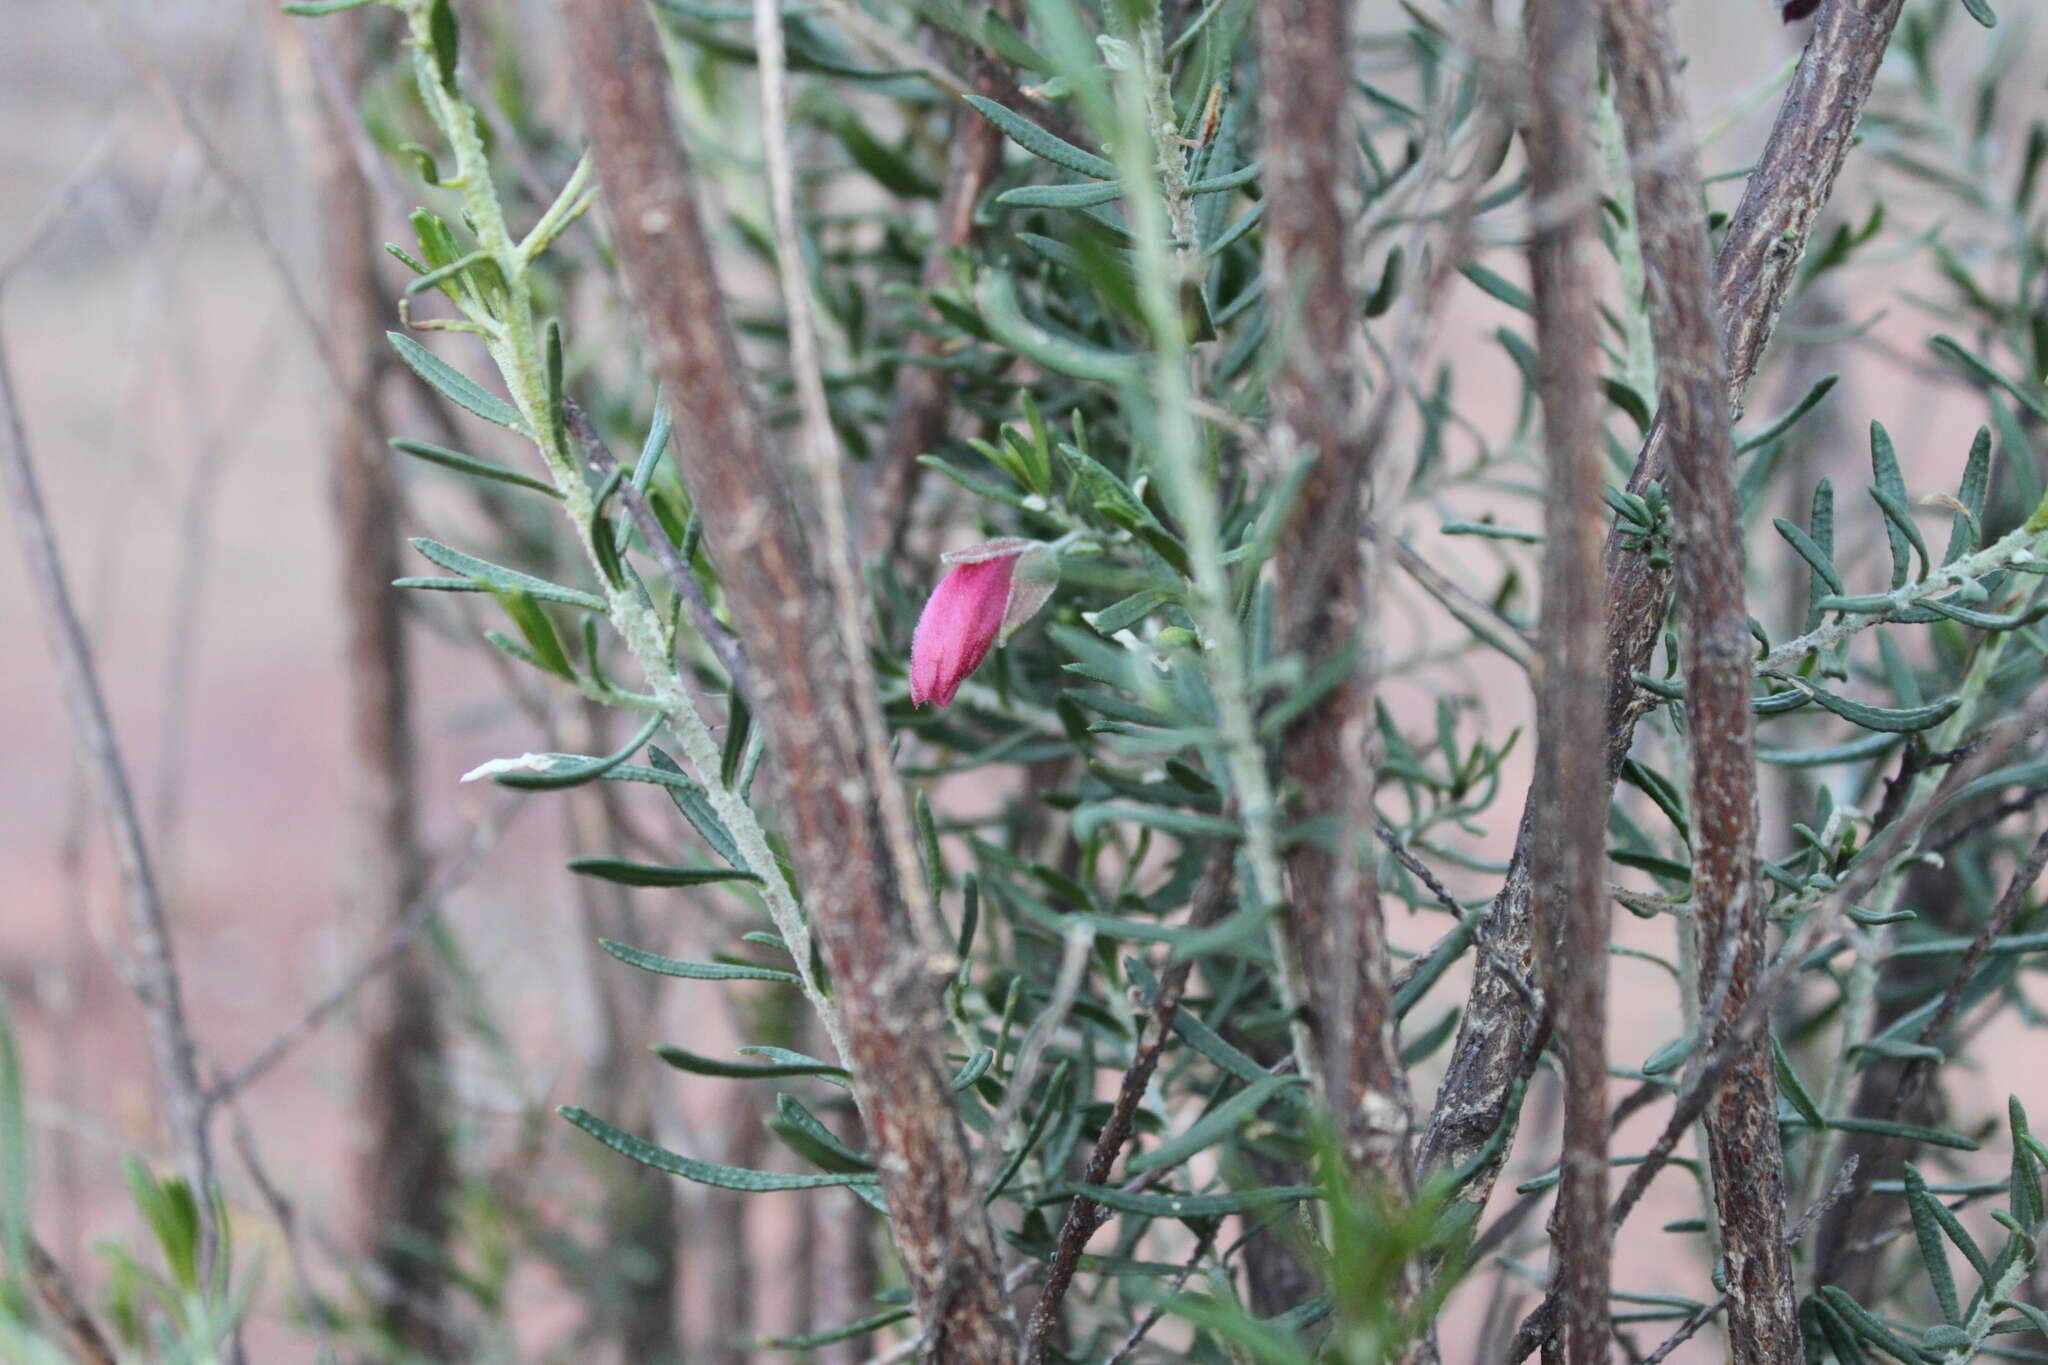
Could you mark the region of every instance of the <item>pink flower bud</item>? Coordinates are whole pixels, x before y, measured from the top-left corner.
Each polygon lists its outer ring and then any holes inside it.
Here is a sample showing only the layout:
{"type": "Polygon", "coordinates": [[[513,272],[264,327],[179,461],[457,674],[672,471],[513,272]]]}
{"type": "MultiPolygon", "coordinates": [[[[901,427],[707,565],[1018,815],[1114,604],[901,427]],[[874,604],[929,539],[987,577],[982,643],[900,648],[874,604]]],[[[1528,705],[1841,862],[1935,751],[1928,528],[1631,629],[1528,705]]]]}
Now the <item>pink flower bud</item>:
{"type": "Polygon", "coordinates": [[[962,682],[978,668],[992,647],[1004,641],[1041,608],[1058,580],[1057,558],[1050,545],[1018,538],[1002,538],[955,550],[941,557],[950,568],[927,602],[914,633],[911,660],[911,696],[915,705],[949,706],[962,682]]]}

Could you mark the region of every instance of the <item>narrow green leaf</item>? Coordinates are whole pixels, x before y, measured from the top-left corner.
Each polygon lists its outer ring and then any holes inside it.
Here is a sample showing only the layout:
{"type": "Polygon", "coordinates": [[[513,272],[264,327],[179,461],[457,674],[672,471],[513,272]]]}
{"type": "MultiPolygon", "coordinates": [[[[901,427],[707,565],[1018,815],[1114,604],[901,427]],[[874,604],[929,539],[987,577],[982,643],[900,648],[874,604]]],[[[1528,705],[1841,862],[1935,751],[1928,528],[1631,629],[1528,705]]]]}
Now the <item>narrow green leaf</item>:
{"type": "Polygon", "coordinates": [[[656,1146],[615,1127],[578,1107],[565,1105],[556,1111],[565,1119],[614,1150],[641,1164],[705,1185],[743,1192],[760,1192],[880,1183],[876,1176],[856,1174],[788,1174],[739,1168],[684,1157],[656,1146]]]}
{"type": "Polygon", "coordinates": [[[657,747],[649,747],[651,769],[615,772],[612,776],[625,780],[654,781],[664,786],[676,808],[700,835],[729,865],[742,870],[749,870],[732,835],[712,805],[704,788],[687,776],[673,758],[657,747]]]}
{"type": "Polygon", "coordinates": [[[1063,1187],[1063,1194],[1083,1196],[1106,1208],[1147,1216],[1188,1218],[1222,1216],[1283,1205],[1320,1197],[1321,1191],[1311,1185],[1280,1186],[1214,1195],[1170,1194],[1128,1191],[1113,1187],[1074,1183],[1063,1187]]]}
{"type": "Polygon", "coordinates": [[[284,6],[284,13],[311,18],[373,3],[378,0],[296,0],[284,6]]]}
{"type": "Polygon", "coordinates": [[[1296,1076],[1268,1076],[1246,1086],[1199,1118],[1181,1134],[1148,1151],[1129,1157],[1125,1170],[1132,1175],[1171,1168],[1233,1134],[1245,1123],[1253,1119],[1259,1109],[1283,1091],[1306,1083],[1304,1078],[1296,1076]]]}
{"type": "Polygon", "coordinates": [[[1460,273],[1489,296],[1518,310],[1533,315],[1534,301],[1526,290],[1492,270],[1476,262],[1468,262],[1459,267],[1460,273]]]}
{"type": "Polygon", "coordinates": [[[1875,485],[1872,492],[1886,512],[1886,528],[1892,562],[1891,586],[1896,589],[1908,582],[1909,570],[1908,558],[1910,517],[1899,520],[1880,494],[1889,494],[1899,508],[1904,508],[1906,491],[1892,439],[1881,423],[1873,421],[1870,427],[1871,456],[1875,485]]]}
{"type": "Polygon", "coordinates": [[[1951,696],[1920,707],[1894,709],[1871,706],[1831,693],[1804,679],[1797,684],[1824,708],[1865,729],[1890,733],[1912,733],[1927,729],[1944,720],[1961,705],[1960,696],[1951,696]]]}
{"type": "Polygon", "coordinates": [[[550,755],[551,762],[545,770],[536,772],[512,771],[491,774],[500,785],[523,790],[557,790],[583,784],[603,777],[627,762],[638,750],[650,740],[665,718],[661,712],[649,716],[639,732],[622,748],[607,756],[550,755]]]}
{"type": "Polygon", "coordinates": [[[868,1172],[874,1170],[874,1163],[848,1146],[806,1107],[793,1096],[784,1093],[777,1096],[777,1114],[768,1120],[769,1127],[799,1155],[826,1170],[842,1173],[868,1172]]]}
{"type": "MultiPolygon", "coordinates": [[[[867,1335],[878,1330],[911,1317],[914,1310],[907,1306],[885,1309],[871,1316],[834,1329],[812,1334],[787,1337],[759,1337],[758,1344],[765,1349],[805,1351],[867,1335]]],[[[990,18],[994,18],[994,12],[990,11],[990,18]]]]}
{"type": "Polygon", "coordinates": [[[694,1074],[743,1079],[752,1079],[795,1076],[814,1076],[843,1085],[850,1075],[845,1069],[814,1059],[760,1063],[730,1062],[693,1053],[673,1045],[660,1044],[651,1048],[655,1055],[672,1067],[694,1074]]]}
{"type": "Polygon", "coordinates": [[[1923,1262],[1938,1302],[1948,1322],[1958,1326],[1965,1320],[1939,1219],[1929,1207],[1939,1204],[1928,1191],[1924,1180],[1912,1163],[1906,1163],[1904,1171],[1909,1210],[1923,1262]]]}
{"type": "Polygon", "coordinates": [[[1839,1117],[1826,1119],[1826,1126],[1831,1130],[1869,1133],[1934,1146],[1965,1151],[1979,1151],[1980,1144],[1968,1137],[1918,1125],[1855,1117],[1839,1117]]]}
{"type": "Polygon", "coordinates": [[[1830,555],[1804,531],[1786,519],[1774,517],[1773,526],[1779,533],[1809,565],[1816,580],[1825,585],[1830,593],[1840,594],[1846,590],[1830,555]]]}
{"type": "Polygon", "coordinates": [[[545,670],[567,680],[574,681],[576,673],[550,619],[540,607],[535,597],[521,588],[495,588],[491,591],[521,634],[536,663],[545,670]]]}
{"type": "Polygon", "coordinates": [[[1771,1039],[1776,1076],[1781,1092],[1794,1108],[1816,1131],[1827,1126],[1820,1108],[1797,1074],[1776,1035],[1772,1032],[1771,1039]]]}
{"type": "Polygon", "coordinates": [[[759,882],[760,878],[751,872],[738,869],[691,868],[638,863],[606,857],[590,856],[570,859],[566,865],[572,872],[619,884],[640,887],[684,887],[735,881],[759,882]]]}
{"type": "Polygon", "coordinates": [[[1972,19],[1987,29],[1996,27],[1998,20],[1995,12],[1987,0],[1961,0],[1963,7],[1972,19]]]}
{"type": "Polygon", "coordinates": [[[551,484],[527,474],[433,444],[405,439],[394,439],[389,443],[396,449],[423,461],[469,475],[527,488],[558,499],[562,496],[551,484]]]}
{"type": "Polygon", "coordinates": [[[469,379],[418,342],[399,333],[389,332],[387,337],[402,359],[426,382],[449,399],[479,417],[523,434],[527,434],[524,422],[512,406],[469,379]]]}
{"type": "Polygon", "coordinates": [[[741,694],[736,689],[729,698],[728,724],[721,752],[720,769],[720,784],[729,791],[736,789],[747,748],[752,726],[751,711],[741,694]]]}
{"type": "Polygon", "coordinates": [[[1942,333],[1929,342],[1930,348],[1993,387],[2002,389],[2025,407],[2037,418],[2048,422],[2048,401],[2032,390],[2037,386],[2023,386],[2007,378],[1981,357],[1948,335],[1942,333]]]}
{"type": "Polygon", "coordinates": [[[599,944],[608,953],[621,961],[657,974],[685,979],[712,980],[749,980],[772,981],[788,984],[800,984],[800,979],[793,973],[776,969],[737,964],[689,962],[665,956],[606,939],[600,939],[599,944]]]}
{"type": "Polygon", "coordinates": [[[969,94],[966,101],[1015,143],[1034,155],[1063,168],[1101,180],[1117,180],[1120,172],[1113,163],[1069,143],[999,103],[981,96],[969,94]]]}
{"type": "MultiPolygon", "coordinates": [[[[1886,488],[1873,487],[1868,490],[1873,500],[1877,502],[1891,527],[1900,533],[1919,558],[1919,577],[1924,578],[1931,570],[1931,558],[1925,540],[1903,499],[1886,488]]],[[[1894,576],[1899,578],[1899,571],[1895,560],[1894,576]]]]}
{"type": "Polygon", "coordinates": [[[1019,186],[998,194],[995,202],[1008,206],[1026,207],[1082,208],[1111,202],[1122,197],[1125,188],[1120,181],[1092,181],[1083,183],[1019,186]]]}
{"type": "Polygon", "coordinates": [[[1839,376],[1829,375],[1816,382],[1791,410],[1783,416],[1755,434],[1742,438],[1737,442],[1736,451],[1740,454],[1759,448],[1782,436],[1825,397],[1838,382],[1839,376]]]}
{"type": "Polygon", "coordinates": [[[982,1048],[969,1057],[951,1080],[951,1088],[957,1091],[966,1090],[989,1071],[995,1059],[995,1050],[991,1048],[982,1048]]]}
{"type": "Polygon", "coordinates": [[[441,84],[452,91],[455,85],[458,59],[459,35],[458,21],[449,0],[432,0],[429,15],[429,34],[435,63],[441,84]]]}

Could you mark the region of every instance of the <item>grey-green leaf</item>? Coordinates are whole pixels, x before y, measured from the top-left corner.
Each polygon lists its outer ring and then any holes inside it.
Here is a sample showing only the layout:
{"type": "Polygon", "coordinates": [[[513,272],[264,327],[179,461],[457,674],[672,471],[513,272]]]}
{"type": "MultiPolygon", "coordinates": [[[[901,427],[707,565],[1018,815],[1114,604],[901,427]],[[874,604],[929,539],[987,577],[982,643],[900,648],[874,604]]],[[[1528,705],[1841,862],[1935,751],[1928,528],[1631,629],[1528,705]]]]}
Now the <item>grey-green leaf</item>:
{"type": "Polygon", "coordinates": [[[565,865],[573,872],[620,884],[639,887],[683,887],[734,881],[758,882],[759,878],[750,872],[737,869],[693,868],[637,863],[619,859],[592,856],[573,858],[565,865]]]}
{"type": "Polygon", "coordinates": [[[442,360],[425,346],[399,333],[389,332],[387,337],[402,359],[424,380],[452,401],[481,418],[524,434],[527,428],[518,413],[509,403],[486,390],[442,360]]]}
{"type": "Polygon", "coordinates": [[[877,1176],[845,1173],[800,1175],[745,1169],[685,1157],[654,1145],[620,1129],[573,1105],[559,1108],[557,1113],[610,1148],[644,1165],[706,1185],[743,1192],[759,1192],[839,1186],[879,1184],[877,1176]]]}
{"type": "Polygon", "coordinates": [[[689,962],[657,954],[608,939],[599,939],[600,946],[608,953],[621,961],[657,974],[686,979],[715,980],[755,980],[799,984],[799,978],[793,973],[776,969],[737,964],[689,962]]]}
{"type": "Polygon", "coordinates": [[[969,104],[1018,145],[1042,159],[1069,170],[1103,180],[1117,180],[1119,172],[1113,163],[1069,143],[999,103],[981,96],[971,94],[966,97],[969,104]]]}

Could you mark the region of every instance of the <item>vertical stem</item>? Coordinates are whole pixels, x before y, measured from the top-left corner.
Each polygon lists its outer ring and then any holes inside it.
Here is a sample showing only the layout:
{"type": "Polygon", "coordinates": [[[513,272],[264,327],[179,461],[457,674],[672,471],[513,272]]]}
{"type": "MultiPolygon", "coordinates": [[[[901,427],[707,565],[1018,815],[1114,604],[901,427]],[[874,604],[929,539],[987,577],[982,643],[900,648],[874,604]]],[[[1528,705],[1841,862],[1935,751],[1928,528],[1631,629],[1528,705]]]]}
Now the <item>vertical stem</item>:
{"type": "Polygon", "coordinates": [[[1347,233],[1363,209],[1350,92],[1352,67],[1346,11],[1318,0],[1282,0],[1259,7],[1263,157],[1266,168],[1265,268],[1284,358],[1272,386],[1271,448],[1282,469],[1313,457],[1294,517],[1275,554],[1275,628],[1283,649],[1301,656],[1305,672],[1348,654],[1352,662],[1342,683],[1286,731],[1281,743],[1281,782],[1298,793],[1302,816],[1329,821],[1329,841],[1303,840],[1287,852],[1290,901],[1281,926],[1283,949],[1296,967],[1315,1064],[1309,1071],[1332,1114],[1350,1175],[1399,1197],[1409,1186],[1407,1087],[1399,1060],[1385,936],[1372,860],[1361,851],[1369,840],[1376,769],[1374,698],[1375,600],[1365,549],[1366,504],[1377,451],[1364,403],[1360,295],[1348,266],[1347,233]]]}
{"type": "Polygon", "coordinates": [[[668,81],[654,27],[640,0],[563,0],[571,58],[614,228],[618,261],[682,429],[696,438],[678,441],[677,461],[699,509],[756,682],[755,714],[767,736],[790,853],[806,889],[810,919],[830,970],[856,1091],[877,1150],[895,1241],[924,1333],[926,1358],[1009,1365],[1018,1346],[1002,1288],[991,1230],[944,1068],[941,990],[955,968],[951,956],[918,945],[895,866],[884,803],[902,801],[892,772],[876,766],[862,734],[876,719],[857,714],[869,692],[854,681],[862,641],[842,637],[831,598],[783,491],[784,464],[765,432],[746,385],[696,200],[696,190],[667,106],[668,81]]]}
{"type": "MultiPolygon", "coordinates": [[[[321,108],[316,158],[325,258],[324,307],[338,387],[329,452],[347,669],[351,856],[342,895],[372,940],[400,921],[422,888],[423,858],[415,843],[416,806],[406,641],[399,601],[389,584],[398,574],[399,499],[378,419],[378,386],[387,352],[377,321],[381,307],[369,189],[351,153],[339,112],[321,108]]],[[[421,1248],[445,1248],[453,1220],[447,1200],[455,1179],[442,1069],[442,1040],[431,951],[418,941],[402,951],[386,974],[363,990],[356,1092],[368,1123],[358,1162],[363,1197],[354,1209],[351,1232],[361,1254],[381,1267],[379,1312],[393,1337],[427,1359],[450,1359],[458,1348],[442,1325],[440,1255],[421,1248]]],[[[346,14],[336,51],[343,84],[353,93],[364,32],[346,14]]]]}
{"type": "MultiPolygon", "coordinates": [[[[1697,161],[1678,87],[1676,42],[1655,0],[1604,0],[1608,63],[1631,154],[1673,483],[1674,549],[1685,689],[1692,834],[1692,905],[1698,929],[1702,998],[1715,991],[1726,944],[1733,948],[1724,1004],[1702,1027],[1720,1047],[1766,966],[1765,910],[1756,852],[1757,794],[1742,530],[1734,481],[1728,385],[1715,315],[1697,161]]],[[[1707,1107],[1705,1123],[1727,1284],[1730,1347],[1736,1360],[1788,1365],[1802,1356],[1789,1251],[1785,1243],[1783,1154],[1776,1118],[1777,1098],[1767,1032],[1759,1031],[1707,1107]]]]}
{"type": "Polygon", "coordinates": [[[144,1012],[163,1113],[181,1173],[194,1196],[202,1277],[210,1281],[221,1244],[213,1200],[214,1172],[205,1101],[167,920],[130,785],[84,631],[73,603],[40,489],[2,338],[0,340],[0,490],[15,520],[30,584],[49,644],[83,764],[102,807],[117,859],[130,940],[133,986],[144,1012]]]}
{"type": "Polygon", "coordinates": [[[1605,614],[1600,575],[1604,522],[1601,426],[1593,378],[1599,373],[1597,291],[1589,257],[1595,241],[1586,109],[1592,99],[1596,13],[1593,0],[1534,0],[1530,8],[1530,122],[1527,131],[1535,228],[1530,249],[1548,466],[1541,626],[1543,667],[1537,700],[1539,765],[1551,774],[1557,796],[1533,814],[1531,878],[1539,913],[1534,932],[1539,974],[1565,1060],[1565,1108],[1561,1184],[1551,1223],[1556,1247],[1553,1281],[1563,1296],[1564,1358],[1576,1365],[1610,1359],[1606,1029],[1608,918],[1604,878],[1608,793],[1600,748],[1583,740],[1604,727],[1605,614]]]}

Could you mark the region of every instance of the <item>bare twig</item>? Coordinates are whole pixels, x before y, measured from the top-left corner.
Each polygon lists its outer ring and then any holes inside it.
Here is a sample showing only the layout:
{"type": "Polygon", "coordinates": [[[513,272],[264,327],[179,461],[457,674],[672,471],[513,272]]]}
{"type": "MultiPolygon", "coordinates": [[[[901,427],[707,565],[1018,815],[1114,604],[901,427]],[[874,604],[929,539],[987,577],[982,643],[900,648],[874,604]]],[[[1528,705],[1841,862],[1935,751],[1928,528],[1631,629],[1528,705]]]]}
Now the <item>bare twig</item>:
{"type": "Polygon", "coordinates": [[[82,1365],[117,1365],[118,1358],[62,1268],[39,1241],[29,1238],[29,1279],[45,1309],[58,1323],[82,1365]]]}
{"type": "Polygon", "coordinates": [[[1593,98],[1596,7],[1592,0],[1540,0],[1529,7],[1531,122],[1526,132],[1536,227],[1530,249],[1547,463],[1541,642],[1544,662],[1537,697],[1539,766],[1550,771],[1557,797],[1536,812],[1530,873],[1545,910],[1534,944],[1544,993],[1553,1006],[1565,1075],[1561,1184],[1552,1215],[1555,1289],[1564,1297],[1564,1358],[1575,1365],[1608,1361],[1610,1350],[1606,1034],[1609,901],[1605,892],[1606,802],[1602,755],[1583,739],[1603,725],[1605,617],[1598,579],[1605,515],[1599,401],[1595,388],[1599,335],[1597,286],[1589,255],[1595,242],[1592,203],[1566,214],[1545,210],[1591,172],[1585,112],[1593,98]]]}
{"type": "Polygon", "coordinates": [[[52,528],[42,498],[4,344],[0,336],[0,438],[5,444],[4,491],[21,541],[31,587],[55,663],[80,755],[100,802],[118,862],[134,962],[132,982],[148,1026],[157,1083],[180,1171],[194,1193],[201,1261],[209,1276],[220,1246],[212,1196],[214,1172],[205,1101],[165,911],[126,772],[85,634],[72,602],[52,528]]]}
{"type": "Polygon", "coordinates": [[[783,471],[747,391],[688,169],[666,103],[668,82],[652,23],[639,0],[564,0],[565,29],[613,224],[618,260],[683,432],[676,461],[700,509],[738,630],[755,665],[756,710],[780,779],[784,827],[842,1012],[856,1094],[876,1144],[895,1237],[932,1358],[1008,1363],[1017,1349],[997,1269],[993,1239],[943,1065],[940,984],[953,973],[952,957],[918,947],[897,865],[883,803],[902,801],[892,772],[876,766],[864,741],[863,692],[854,679],[861,639],[845,637],[781,486],[783,471]]]}
{"type": "MultiPolygon", "coordinates": [[[[1170,1037],[1194,959],[1173,962],[1163,974],[1143,1033],[1119,1086],[1117,1098],[1084,1167],[1081,1184],[1105,1185],[1129,1135],[1134,1117],[1170,1037]]],[[[1107,1215],[1094,1201],[1076,1194],[1062,1221],[1045,1283],[1026,1330],[1026,1359],[1033,1365],[1044,1358],[1061,1305],[1088,1239],[1100,1228],[1107,1215]]],[[[1214,923],[1227,899],[1237,842],[1225,839],[1212,850],[1193,899],[1190,917],[1191,928],[1214,923]]]]}
{"type": "Polygon", "coordinates": [[[208,1109],[230,1102],[316,1033],[323,1024],[352,999],[363,986],[391,966],[432,919],[453,891],[484,861],[513,815],[523,806],[522,798],[510,795],[497,804],[471,834],[462,850],[445,861],[443,868],[411,901],[402,917],[392,922],[380,938],[327,990],[253,1056],[236,1069],[219,1077],[204,1098],[208,1109]]]}

